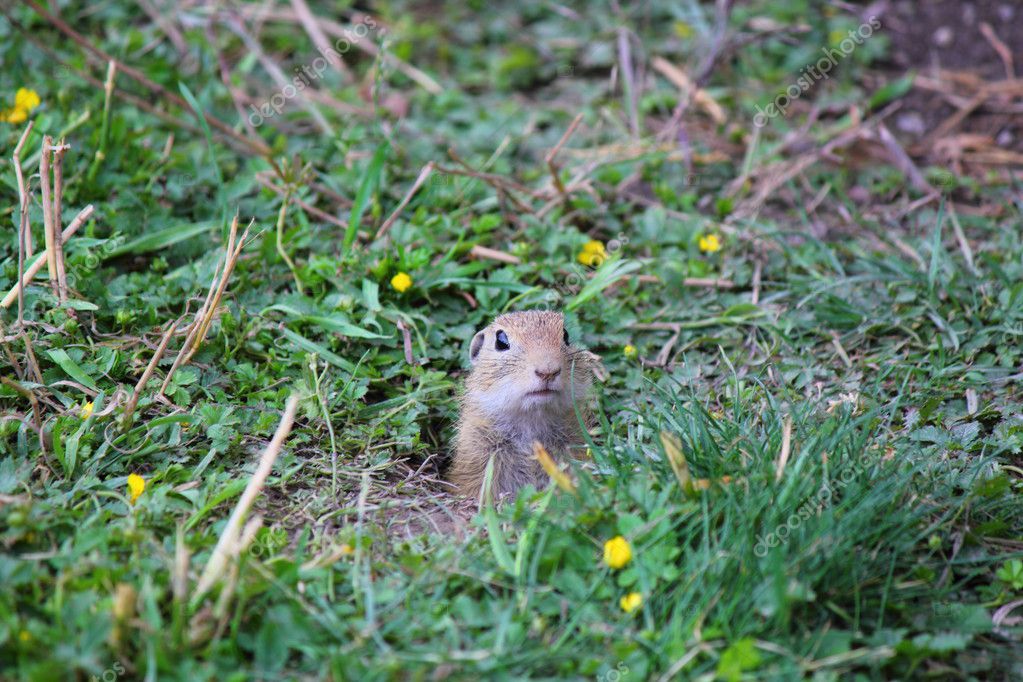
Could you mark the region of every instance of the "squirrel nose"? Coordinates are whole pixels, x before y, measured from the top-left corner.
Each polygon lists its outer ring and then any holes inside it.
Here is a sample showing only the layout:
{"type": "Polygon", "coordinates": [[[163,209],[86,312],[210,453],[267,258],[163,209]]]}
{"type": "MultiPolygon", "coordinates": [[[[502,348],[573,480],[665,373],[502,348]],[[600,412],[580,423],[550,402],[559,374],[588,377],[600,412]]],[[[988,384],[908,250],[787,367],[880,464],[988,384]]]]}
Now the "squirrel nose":
{"type": "Polygon", "coordinates": [[[550,381],[557,377],[561,372],[561,368],[559,367],[557,368],[550,369],[547,371],[542,371],[539,369],[534,370],[536,375],[541,379],[546,381],[550,381]]]}

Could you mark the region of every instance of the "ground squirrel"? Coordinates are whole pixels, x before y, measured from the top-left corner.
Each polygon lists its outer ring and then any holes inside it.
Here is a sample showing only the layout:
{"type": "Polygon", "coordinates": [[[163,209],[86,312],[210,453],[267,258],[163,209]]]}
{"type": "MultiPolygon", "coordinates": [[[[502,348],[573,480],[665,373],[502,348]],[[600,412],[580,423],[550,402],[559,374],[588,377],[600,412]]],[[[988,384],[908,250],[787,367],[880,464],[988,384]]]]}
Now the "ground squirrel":
{"type": "Polygon", "coordinates": [[[532,443],[537,440],[556,458],[563,458],[584,441],[573,401],[586,414],[586,399],[599,358],[592,353],[572,346],[562,313],[547,311],[527,311],[503,314],[474,336],[470,345],[471,370],[465,382],[453,460],[447,476],[461,494],[476,496],[480,494],[487,462],[494,455],[493,495],[499,497],[531,483],[539,488],[547,482],[547,476],[533,455],[532,443]]]}

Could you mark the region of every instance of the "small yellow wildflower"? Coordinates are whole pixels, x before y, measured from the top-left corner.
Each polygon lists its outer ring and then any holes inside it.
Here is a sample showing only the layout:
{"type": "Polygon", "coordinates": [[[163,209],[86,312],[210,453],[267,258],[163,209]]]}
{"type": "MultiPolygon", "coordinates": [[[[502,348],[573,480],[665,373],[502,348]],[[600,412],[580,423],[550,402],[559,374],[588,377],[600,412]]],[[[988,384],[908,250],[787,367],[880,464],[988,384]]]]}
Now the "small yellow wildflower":
{"type": "Polygon", "coordinates": [[[127,483],[130,494],[130,501],[133,505],[141,494],[142,494],[145,489],[146,484],[145,480],[142,476],[135,474],[131,474],[128,476],[127,483]]]}
{"type": "Polygon", "coordinates": [[[348,556],[354,553],[354,548],[350,545],[344,542],[339,549],[339,553],[343,556],[348,556]]]}
{"type": "Polygon", "coordinates": [[[700,237],[698,244],[700,250],[705,253],[714,253],[720,250],[722,247],[719,237],[714,234],[709,234],[700,237]]]}
{"type": "Polygon", "coordinates": [[[27,120],[28,111],[16,107],[11,109],[0,111],[0,121],[11,123],[21,123],[27,120]]]}
{"type": "Polygon", "coordinates": [[[27,111],[30,111],[40,105],[41,101],[39,95],[33,90],[25,88],[19,88],[16,93],[15,98],[15,108],[23,109],[27,111]]]}
{"type": "Polygon", "coordinates": [[[674,22],[673,26],[673,30],[676,36],[683,39],[690,39],[694,34],[694,29],[692,25],[684,21],[679,20],[674,22]]]}
{"type": "Polygon", "coordinates": [[[19,640],[24,643],[28,642],[33,638],[30,632],[26,630],[21,630],[19,633],[19,640]]]}
{"type": "Polygon", "coordinates": [[[400,293],[403,293],[413,285],[413,280],[406,272],[400,272],[392,278],[390,282],[393,288],[400,293]]]}
{"type": "Polygon", "coordinates": [[[92,414],[94,409],[94,403],[91,401],[87,401],[82,405],[81,410],[81,419],[85,420],[89,418],[92,414]]]}
{"type": "Polygon", "coordinates": [[[600,266],[607,259],[607,255],[605,245],[601,242],[597,240],[591,240],[584,245],[577,257],[578,261],[584,265],[596,268],[600,266]]]}
{"type": "Polygon", "coordinates": [[[632,592],[620,597],[619,604],[621,609],[627,613],[631,613],[641,607],[643,600],[642,594],[638,592],[632,592]]]}
{"type": "Polygon", "coordinates": [[[632,557],[632,553],[631,548],[627,540],[621,536],[617,536],[605,542],[604,547],[604,561],[611,569],[619,569],[628,564],[632,557]]]}
{"type": "Polygon", "coordinates": [[[634,359],[638,356],[638,352],[635,346],[628,344],[623,347],[623,355],[628,359],[634,359]]]}
{"type": "Polygon", "coordinates": [[[20,123],[25,121],[31,111],[39,105],[41,101],[37,93],[33,90],[25,88],[19,88],[15,96],[15,103],[13,107],[5,110],[0,110],[0,121],[11,123],[20,123]]]}

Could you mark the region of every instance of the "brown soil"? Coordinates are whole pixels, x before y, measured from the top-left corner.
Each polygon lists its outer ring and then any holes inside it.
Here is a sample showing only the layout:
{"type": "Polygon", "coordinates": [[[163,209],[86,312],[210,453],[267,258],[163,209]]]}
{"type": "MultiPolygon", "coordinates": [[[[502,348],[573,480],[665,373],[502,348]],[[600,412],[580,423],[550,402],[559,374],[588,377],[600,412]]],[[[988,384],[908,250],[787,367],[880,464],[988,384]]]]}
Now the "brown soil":
{"type": "MultiPolygon", "coordinates": [[[[936,78],[940,70],[971,73],[987,82],[1004,80],[1008,76],[1005,63],[981,28],[986,23],[996,36],[1011,52],[1017,77],[1023,74],[1023,4],[1015,0],[892,0],[881,15],[884,33],[891,39],[889,58],[890,76],[898,76],[911,69],[936,78]]],[[[894,117],[899,136],[911,143],[921,140],[957,111],[951,99],[957,94],[954,89],[947,93],[935,92],[916,87],[903,98],[903,107],[894,117]]],[[[966,118],[953,132],[988,135],[994,144],[1003,149],[1023,150],[1023,108],[1018,97],[1013,101],[988,102],[966,118]]],[[[964,92],[961,97],[968,98],[972,93],[964,92]]]]}

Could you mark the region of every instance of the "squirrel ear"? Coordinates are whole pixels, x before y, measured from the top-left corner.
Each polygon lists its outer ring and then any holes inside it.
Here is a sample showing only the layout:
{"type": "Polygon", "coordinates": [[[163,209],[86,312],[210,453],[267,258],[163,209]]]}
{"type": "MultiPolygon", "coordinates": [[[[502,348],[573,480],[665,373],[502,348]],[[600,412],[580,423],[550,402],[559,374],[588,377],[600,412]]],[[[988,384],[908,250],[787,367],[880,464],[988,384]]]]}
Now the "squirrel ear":
{"type": "Polygon", "coordinates": [[[476,361],[485,339],[485,331],[481,331],[476,333],[471,342],[470,349],[470,359],[473,365],[476,361]]]}

